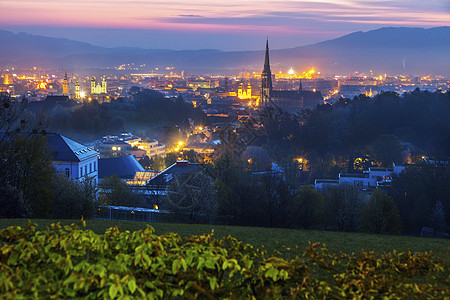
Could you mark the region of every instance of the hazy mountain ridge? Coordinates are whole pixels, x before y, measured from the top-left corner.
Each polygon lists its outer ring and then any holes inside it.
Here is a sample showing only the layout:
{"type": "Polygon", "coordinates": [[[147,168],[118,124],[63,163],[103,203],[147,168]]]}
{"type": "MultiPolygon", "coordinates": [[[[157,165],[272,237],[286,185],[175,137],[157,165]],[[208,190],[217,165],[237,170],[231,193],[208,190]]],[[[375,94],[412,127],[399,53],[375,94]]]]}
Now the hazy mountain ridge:
{"type": "MultiPolygon", "coordinates": [[[[347,73],[356,71],[365,72],[372,70],[377,73],[434,74],[450,75],[450,26],[426,29],[401,27],[387,27],[365,32],[356,32],[334,39],[306,46],[271,51],[271,63],[274,71],[291,67],[300,70],[313,66],[323,73],[347,73]]],[[[257,71],[262,68],[264,52],[264,40],[260,51],[225,51],[210,49],[192,50],[145,49],[130,47],[106,48],[72,40],[37,36],[21,33],[16,34],[0,30],[0,65],[14,64],[27,66],[34,65],[48,67],[73,68],[98,68],[115,66],[126,63],[145,64],[150,67],[159,67],[172,66],[190,71],[201,70],[221,71],[247,69],[257,71]]]]}

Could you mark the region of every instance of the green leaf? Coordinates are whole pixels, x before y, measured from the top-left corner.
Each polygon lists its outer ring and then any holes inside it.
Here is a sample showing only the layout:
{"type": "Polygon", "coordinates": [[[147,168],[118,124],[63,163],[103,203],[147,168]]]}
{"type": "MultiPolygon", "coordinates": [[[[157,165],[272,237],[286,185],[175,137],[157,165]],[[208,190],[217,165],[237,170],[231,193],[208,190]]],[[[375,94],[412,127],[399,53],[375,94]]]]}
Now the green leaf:
{"type": "Polygon", "coordinates": [[[131,293],[133,294],[135,291],[137,287],[136,283],[134,279],[131,279],[128,283],[128,287],[131,293]]]}
{"type": "Polygon", "coordinates": [[[115,285],[111,285],[109,289],[109,295],[111,299],[114,299],[117,294],[117,286],[115,285]]]}

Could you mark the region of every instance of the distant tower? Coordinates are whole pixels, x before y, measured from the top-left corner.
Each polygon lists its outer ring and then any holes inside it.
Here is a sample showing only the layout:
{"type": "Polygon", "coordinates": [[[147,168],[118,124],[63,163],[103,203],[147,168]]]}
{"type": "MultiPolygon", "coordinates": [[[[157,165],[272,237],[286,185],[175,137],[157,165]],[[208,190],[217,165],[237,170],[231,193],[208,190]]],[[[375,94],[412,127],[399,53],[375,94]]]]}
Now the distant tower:
{"type": "Polygon", "coordinates": [[[103,77],[101,88],[101,93],[106,94],[107,92],[107,84],[106,79],[107,78],[103,77]]]}
{"type": "Polygon", "coordinates": [[[75,89],[75,97],[76,99],[80,99],[81,97],[80,91],[80,87],[78,79],[76,80],[75,89]]]}
{"type": "Polygon", "coordinates": [[[247,95],[248,99],[251,99],[252,97],[252,91],[250,83],[250,81],[247,86],[247,95]]]}
{"type": "Polygon", "coordinates": [[[66,72],[63,80],[63,94],[66,95],[69,93],[68,85],[68,81],[67,74],[66,72]]]}
{"type": "Polygon", "coordinates": [[[299,85],[299,91],[301,92],[303,90],[302,87],[302,81],[300,78],[299,85]]]}
{"type": "Polygon", "coordinates": [[[266,42],[265,57],[265,61],[263,70],[261,76],[262,81],[261,90],[261,99],[260,103],[263,107],[269,104],[270,99],[270,95],[272,91],[272,77],[270,67],[269,59],[269,55],[268,38],[266,42]]]}
{"type": "Polygon", "coordinates": [[[9,74],[5,74],[4,77],[4,85],[7,85],[12,84],[11,76],[9,74]]]}
{"type": "Polygon", "coordinates": [[[243,99],[243,83],[241,82],[239,83],[238,92],[238,97],[239,99],[243,99]]]}
{"type": "Polygon", "coordinates": [[[91,94],[95,94],[96,92],[96,84],[95,77],[92,77],[91,82],[91,94]]]}

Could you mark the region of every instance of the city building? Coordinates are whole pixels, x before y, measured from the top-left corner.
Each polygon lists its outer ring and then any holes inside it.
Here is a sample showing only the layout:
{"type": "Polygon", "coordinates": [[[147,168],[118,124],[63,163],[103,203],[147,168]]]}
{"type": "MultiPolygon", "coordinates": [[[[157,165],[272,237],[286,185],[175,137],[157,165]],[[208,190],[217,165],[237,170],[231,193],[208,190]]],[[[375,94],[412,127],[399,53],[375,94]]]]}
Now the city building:
{"type": "Polygon", "coordinates": [[[321,93],[317,91],[304,91],[300,80],[298,89],[294,90],[274,90],[272,83],[272,75],[270,67],[268,40],[266,42],[265,58],[264,67],[261,76],[261,94],[259,104],[262,108],[267,106],[276,107],[282,110],[294,113],[305,108],[311,108],[324,103],[321,93]]]}
{"type": "Polygon", "coordinates": [[[98,160],[99,168],[99,172],[98,176],[100,181],[106,177],[109,177],[115,175],[119,176],[123,181],[130,180],[134,179],[137,172],[145,172],[145,170],[137,160],[131,154],[126,156],[110,158],[102,158],[98,160]]]}
{"type": "Polygon", "coordinates": [[[407,164],[397,164],[393,163],[393,168],[386,168],[370,167],[367,171],[363,171],[363,173],[339,173],[339,180],[319,179],[315,179],[315,189],[323,191],[333,186],[344,184],[351,185],[360,188],[369,188],[386,187],[390,186],[391,181],[394,174],[399,175],[407,166],[407,164]]]}
{"type": "Polygon", "coordinates": [[[54,133],[49,133],[46,135],[53,160],[52,162],[57,172],[63,174],[69,178],[80,181],[84,180],[86,176],[93,178],[93,183],[98,184],[98,170],[99,166],[98,161],[98,152],[82,144],[72,140],[60,134],[54,133]]]}
{"type": "Polygon", "coordinates": [[[165,145],[160,143],[156,140],[152,139],[143,139],[130,133],[123,133],[119,136],[112,136],[110,135],[106,136],[101,140],[97,142],[95,146],[98,150],[102,158],[111,157],[116,157],[121,156],[132,155],[138,158],[142,158],[147,156],[151,159],[156,156],[160,156],[165,157],[166,153],[165,149],[165,145]]]}
{"type": "Polygon", "coordinates": [[[107,94],[107,84],[106,79],[104,76],[100,85],[100,82],[98,85],[96,82],[96,78],[94,77],[92,77],[91,82],[91,93],[92,95],[99,94],[107,94]]]}
{"type": "Polygon", "coordinates": [[[69,93],[69,89],[68,80],[67,73],[65,73],[63,81],[63,95],[68,95],[69,93]]]}
{"type": "Polygon", "coordinates": [[[242,100],[251,100],[252,98],[252,89],[249,81],[246,88],[244,88],[244,86],[242,82],[239,85],[237,97],[242,100]]]}
{"type": "Polygon", "coordinates": [[[77,99],[81,99],[81,94],[80,85],[78,79],[76,80],[75,89],[75,98],[77,99]]]}

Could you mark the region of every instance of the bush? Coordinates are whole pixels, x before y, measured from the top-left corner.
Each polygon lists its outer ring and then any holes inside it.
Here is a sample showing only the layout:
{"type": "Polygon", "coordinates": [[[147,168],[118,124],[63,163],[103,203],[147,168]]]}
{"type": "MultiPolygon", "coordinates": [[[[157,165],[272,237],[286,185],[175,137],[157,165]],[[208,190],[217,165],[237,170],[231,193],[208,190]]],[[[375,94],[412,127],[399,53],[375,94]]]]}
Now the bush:
{"type": "Polygon", "coordinates": [[[115,226],[99,236],[89,230],[80,230],[76,225],[64,226],[53,224],[43,231],[36,231],[36,224],[29,224],[27,228],[15,227],[0,230],[1,257],[0,264],[0,297],[5,299],[20,298],[66,298],[103,299],[126,298],[164,299],[181,297],[189,299],[200,298],[263,299],[300,298],[305,299],[394,298],[422,299],[426,298],[445,299],[450,293],[450,271],[445,259],[438,258],[429,253],[396,252],[380,255],[367,251],[352,255],[331,253],[321,244],[310,244],[304,251],[293,249],[293,258],[286,259],[240,242],[233,238],[214,239],[212,234],[182,238],[176,234],[155,235],[152,227],[133,232],[122,232],[115,226]]]}

